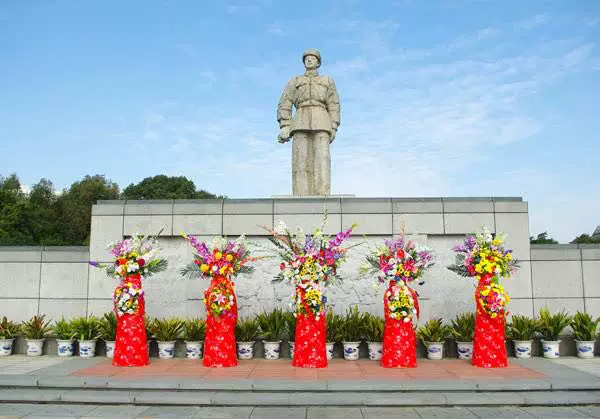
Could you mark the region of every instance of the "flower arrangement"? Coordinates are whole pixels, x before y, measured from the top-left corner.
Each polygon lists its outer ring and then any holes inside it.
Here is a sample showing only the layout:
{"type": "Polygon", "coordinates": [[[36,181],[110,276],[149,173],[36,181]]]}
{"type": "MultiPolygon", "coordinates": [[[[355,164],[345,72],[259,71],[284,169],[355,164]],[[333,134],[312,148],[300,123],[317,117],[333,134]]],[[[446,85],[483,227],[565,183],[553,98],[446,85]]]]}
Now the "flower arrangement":
{"type": "Polygon", "coordinates": [[[115,311],[119,316],[127,314],[137,314],[139,310],[139,302],[144,293],[142,289],[129,282],[116,286],[113,296],[115,311]]]}
{"type": "Polygon", "coordinates": [[[419,280],[419,285],[423,285],[422,277],[426,270],[434,265],[433,256],[429,248],[415,243],[411,240],[407,240],[402,236],[394,240],[386,240],[385,245],[374,248],[366,258],[367,262],[361,269],[361,273],[371,273],[376,274],[379,282],[384,283],[387,281],[402,281],[406,284],[419,280]]]}
{"type": "Polygon", "coordinates": [[[318,320],[324,311],[327,299],[324,295],[324,288],[333,283],[336,279],[341,280],[337,270],[346,259],[346,253],[349,248],[342,247],[342,243],[350,237],[355,225],[344,231],[338,233],[334,238],[324,233],[327,220],[327,213],[325,213],[322,225],[310,234],[306,234],[299,228],[294,232],[290,231],[284,222],[280,222],[273,231],[265,227],[273,236],[268,238],[276,247],[276,253],[282,261],[280,265],[280,272],[275,276],[274,282],[288,281],[295,286],[295,291],[292,297],[291,307],[295,313],[307,316],[313,315],[318,320]]]}
{"type": "Polygon", "coordinates": [[[413,316],[417,316],[417,312],[412,292],[406,284],[402,282],[398,285],[392,285],[389,290],[386,291],[385,296],[388,302],[388,309],[390,318],[401,320],[406,323],[412,320],[413,316]]]}
{"type": "Polygon", "coordinates": [[[229,312],[235,305],[235,299],[233,286],[230,281],[221,281],[205,293],[204,303],[207,308],[214,316],[218,317],[229,312]]]}
{"type": "Polygon", "coordinates": [[[509,278],[519,266],[518,261],[513,258],[512,250],[504,248],[505,234],[494,236],[484,227],[483,232],[472,235],[468,235],[463,243],[457,245],[452,249],[457,253],[455,263],[447,268],[464,277],[476,277],[480,281],[484,281],[484,288],[475,295],[476,302],[483,310],[493,318],[500,316],[501,317],[508,315],[506,308],[510,299],[504,289],[499,283],[499,278],[509,278]]]}
{"type": "Polygon", "coordinates": [[[159,250],[157,238],[160,232],[155,236],[145,236],[136,234],[130,238],[111,243],[107,247],[114,259],[114,263],[110,265],[104,265],[94,261],[89,262],[90,265],[101,269],[105,269],[108,276],[123,279],[130,275],[140,274],[145,277],[148,277],[165,270],[167,267],[167,261],[158,257],[159,250]]]}

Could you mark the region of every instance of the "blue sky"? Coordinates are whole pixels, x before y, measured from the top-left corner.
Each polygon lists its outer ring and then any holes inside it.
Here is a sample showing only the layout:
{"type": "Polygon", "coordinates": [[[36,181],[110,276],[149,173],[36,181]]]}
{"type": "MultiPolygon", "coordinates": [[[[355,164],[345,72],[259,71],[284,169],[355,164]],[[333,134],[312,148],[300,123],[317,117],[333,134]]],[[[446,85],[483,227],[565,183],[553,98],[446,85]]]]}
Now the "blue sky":
{"type": "Polygon", "coordinates": [[[290,146],[277,144],[276,104],[289,77],[302,73],[301,54],[305,48],[320,48],[323,58],[321,73],[334,77],[342,100],[342,123],[332,149],[332,193],[362,196],[523,196],[530,204],[531,234],[545,231],[564,242],[583,232],[591,233],[600,220],[600,2],[595,0],[532,1],[492,0],[315,1],[285,2],[264,0],[216,2],[184,1],[0,2],[0,175],[16,172],[27,186],[49,177],[59,190],[87,174],[103,174],[123,186],[155,174],[186,175],[203,189],[237,198],[265,197],[291,193],[290,146]]]}

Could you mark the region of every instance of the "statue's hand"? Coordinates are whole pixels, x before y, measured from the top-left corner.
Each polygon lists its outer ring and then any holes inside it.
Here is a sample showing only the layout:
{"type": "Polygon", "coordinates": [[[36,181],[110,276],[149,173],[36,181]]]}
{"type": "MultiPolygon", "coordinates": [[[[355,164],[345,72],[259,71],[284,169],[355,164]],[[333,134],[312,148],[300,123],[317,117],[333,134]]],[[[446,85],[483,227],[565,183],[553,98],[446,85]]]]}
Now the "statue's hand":
{"type": "Polygon", "coordinates": [[[331,133],[330,140],[330,145],[334,140],[336,136],[337,130],[338,129],[333,128],[331,133]]]}
{"type": "Polygon", "coordinates": [[[278,142],[280,143],[284,143],[289,141],[291,136],[290,135],[290,128],[287,126],[280,128],[280,132],[278,138],[278,142]]]}

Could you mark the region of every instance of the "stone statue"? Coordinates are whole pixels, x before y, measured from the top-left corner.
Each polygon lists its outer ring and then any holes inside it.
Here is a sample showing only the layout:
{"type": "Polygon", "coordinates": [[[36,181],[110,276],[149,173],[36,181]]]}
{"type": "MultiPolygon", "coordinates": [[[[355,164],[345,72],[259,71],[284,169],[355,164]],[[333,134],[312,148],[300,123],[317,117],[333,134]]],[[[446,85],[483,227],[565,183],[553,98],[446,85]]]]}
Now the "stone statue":
{"type": "Polygon", "coordinates": [[[287,84],[278,104],[277,117],[280,126],[279,143],[285,143],[293,137],[292,159],[293,196],[331,195],[331,169],[330,144],[335,138],[340,121],[340,106],[338,94],[333,80],[326,76],[319,75],[317,71],[321,64],[321,57],[318,50],[310,49],[303,53],[303,61],[306,70],[304,74],[293,78],[287,84]],[[295,114],[292,118],[292,107],[296,108],[295,114]]]}

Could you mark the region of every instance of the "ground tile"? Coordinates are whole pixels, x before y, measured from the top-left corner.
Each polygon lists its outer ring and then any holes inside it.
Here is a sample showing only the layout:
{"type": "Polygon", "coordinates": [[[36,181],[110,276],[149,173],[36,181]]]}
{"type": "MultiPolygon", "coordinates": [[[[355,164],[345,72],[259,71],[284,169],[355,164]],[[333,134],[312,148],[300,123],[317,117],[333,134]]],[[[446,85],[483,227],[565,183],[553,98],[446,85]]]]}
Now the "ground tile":
{"type": "Polygon", "coordinates": [[[134,418],[139,416],[143,412],[149,408],[146,406],[127,406],[123,405],[121,406],[107,405],[105,406],[98,406],[86,414],[83,418],[97,418],[101,417],[122,418],[134,418]]]}
{"type": "Polygon", "coordinates": [[[306,408],[298,407],[287,408],[285,407],[257,407],[252,410],[250,418],[253,419],[277,419],[281,418],[292,419],[306,419],[306,408]]]}
{"type": "Polygon", "coordinates": [[[15,416],[19,417],[34,413],[44,407],[43,405],[37,404],[16,404],[0,403],[0,416],[15,416]]]}
{"type": "Polygon", "coordinates": [[[481,418],[511,418],[509,419],[531,418],[532,416],[518,407],[502,406],[496,407],[470,407],[467,409],[476,415],[481,418]]]}
{"type": "MultiPolygon", "coordinates": [[[[252,413],[253,407],[199,407],[199,412],[193,417],[200,419],[248,419],[252,413]]],[[[287,409],[288,411],[291,409],[287,409]]],[[[288,417],[289,415],[285,416],[288,417]]]]}
{"type": "Polygon", "coordinates": [[[557,406],[529,406],[527,407],[521,407],[521,409],[535,417],[541,417],[548,418],[552,417],[557,418],[582,418],[589,417],[588,415],[571,407],[557,406]]]}
{"type": "Polygon", "coordinates": [[[573,408],[586,414],[592,417],[596,418],[600,418],[600,406],[574,406],[573,408]]]}
{"type": "Polygon", "coordinates": [[[141,412],[138,417],[148,418],[149,417],[166,417],[189,418],[193,418],[199,413],[199,409],[195,407],[169,406],[164,407],[151,407],[141,412]]]}
{"type": "Polygon", "coordinates": [[[306,418],[309,419],[364,419],[360,408],[353,408],[331,407],[308,407],[306,418]]]}
{"type": "Polygon", "coordinates": [[[368,407],[361,409],[364,419],[419,419],[421,418],[417,413],[414,408],[410,407],[368,407]]]}
{"type": "Polygon", "coordinates": [[[437,418],[450,419],[454,418],[459,419],[464,419],[471,418],[476,419],[477,416],[464,407],[416,407],[415,409],[419,416],[424,419],[437,418]]]}
{"type": "Polygon", "coordinates": [[[43,405],[41,409],[34,412],[26,416],[26,418],[47,417],[78,417],[87,415],[90,411],[94,409],[94,406],[86,405],[82,405],[71,404],[67,405],[43,405]]]}

